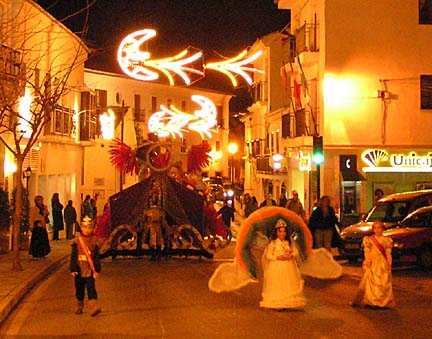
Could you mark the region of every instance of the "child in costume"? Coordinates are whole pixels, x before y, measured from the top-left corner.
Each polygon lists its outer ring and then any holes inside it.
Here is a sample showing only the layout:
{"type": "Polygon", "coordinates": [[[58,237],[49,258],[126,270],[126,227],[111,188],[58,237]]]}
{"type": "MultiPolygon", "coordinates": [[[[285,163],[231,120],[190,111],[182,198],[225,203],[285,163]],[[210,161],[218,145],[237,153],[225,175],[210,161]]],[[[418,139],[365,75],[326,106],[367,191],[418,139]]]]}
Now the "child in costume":
{"type": "Polygon", "coordinates": [[[97,305],[97,293],[95,283],[95,279],[98,275],[101,269],[99,254],[99,250],[97,244],[97,239],[93,233],[94,223],[90,218],[85,217],[81,224],[81,232],[79,236],[72,241],[71,255],[70,260],[70,271],[75,279],[75,293],[77,301],[77,307],[74,314],[79,314],[83,313],[85,293],[85,287],[87,291],[90,307],[91,316],[95,316],[101,312],[101,310],[97,305]]]}
{"type": "Polygon", "coordinates": [[[393,245],[392,239],[383,235],[384,226],[381,221],[374,221],[373,226],[374,235],[364,237],[363,244],[365,259],[363,263],[363,275],[356,295],[352,303],[352,307],[357,307],[370,306],[375,308],[394,307],[395,305],[392,284],[392,257],[391,253],[393,245]]]}
{"type": "Polygon", "coordinates": [[[304,283],[297,265],[296,257],[300,255],[296,247],[292,243],[287,233],[287,224],[283,219],[279,219],[276,223],[275,227],[272,233],[272,238],[263,255],[263,263],[264,277],[262,293],[262,299],[260,306],[266,308],[278,309],[303,308],[306,303],[306,299],[303,293],[303,287],[304,283]]]}

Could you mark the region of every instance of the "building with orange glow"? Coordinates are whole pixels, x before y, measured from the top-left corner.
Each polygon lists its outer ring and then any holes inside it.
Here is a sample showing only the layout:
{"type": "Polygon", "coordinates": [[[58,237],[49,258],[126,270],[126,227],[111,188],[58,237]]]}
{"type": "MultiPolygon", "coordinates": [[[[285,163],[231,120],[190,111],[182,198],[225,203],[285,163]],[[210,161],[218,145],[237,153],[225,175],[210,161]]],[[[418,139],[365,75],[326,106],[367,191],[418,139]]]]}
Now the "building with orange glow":
{"type": "MultiPolygon", "coordinates": [[[[94,103],[94,120],[106,112],[113,111],[115,116],[115,124],[114,137],[121,139],[133,149],[140,145],[148,139],[149,129],[149,121],[154,113],[159,112],[162,104],[168,108],[172,105],[180,111],[192,114],[201,107],[191,99],[193,95],[198,95],[208,98],[215,104],[217,111],[217,125],[213,128],[210,136],[191,131],[183,131],[182,137],[174,133],[167,137],[161,137],[160,141],[173,141],[175,161],[181,161],[185,171],[187,163],[187,152],[190,146],[199,144],[205,139],[212,148],[210,166],[203,171],[209,176],[219,175],[229,177],[228,135],[229,129],[228,122],[230,94],[193,87],[177,86],[171,86],[167,83],[161,83],[137,80],[122,74],[112,73],[90,69],[85,69],[85,85],[93,90],[89,94],[91,98],[90,102],[94,103]]],[[[84,153],[84,173],[82,191],[82,195],[99,193],[98,206],[101,210],[108,197],[122,189],[136,183],[139,178],[135,175],[120,176],[120,172],[111,164],[109,150],[111,140],[107,140],[102,137],[101,124],[95,124],[96,137],[88,143],[84,153]]]]}
{"type": "MultiPolygon", "coordinates": [[[[402,1],[353,1],[333,0],[317,1],[295,0],[278,0],[278,8],[291,10],[291,22],[285,47],[289,53],[284,54],[285,61],[281,71],[283,78],[288,79],[292,101],[276,115],[278,108],[272,105],[266,110],[262,110],[262,131],[251,135],[250,140],[281,131],[275,142],[280,148],[261,151],[253,159],[257,162],[278,152],[287,157],[286,177],[277,178],[283,171],[270,168],[266,172],[274,187],[276,181],[287,181],[286,188],[302,190],[306,208],[311,207],[320,181],[320,195],[329,195],[340,213],[343,223],[347,224],[357,219],[371,207],[375,189],[382,188],[386,194],[432,187],[431,159],[432,155],[430,131],[432,127],[430,116],[432,108],[432,15],[423,8],[424,3],[416,0],[402,1]],[[313,135],[323,136],[325,162],[320,167],[320,177],[317,181],[317,168],[311,161],[313,135]],[[279,115],[274,124],[270,118],[279,115]]],[[[272,88],[267,88],[270,102],[273,96],[272,88]]],[[[258,190],[269,190],[269,182],[258,190]]],[[[257,101],[248,111],[259,112],[255,109],[257,101]]],[[[271,137],[264,144],[270,145],[271,137]]]]}
{"type": "MultiPolygon", "coordinates": [[[[4,89],[21,79],[26,85],[20,101],[33,106],[39,99],[40,89],[48,86],[53,91],[61,91],[59,99],[46,109],[46,114],[50,115],[50,119],[43,129],[38,141],[30,151],[24,161],[23,170],[30,167],[31,175],[27,178],[31,205],[35,195],[40,194],[45,198],[45,203],[51,208],[50,200],[54,192],[59,192],[61,201],[65,204],[70,199],[74,201],[75,207],[80,205],[80,191],[82,175],[82,162],[83,150],[80,140],[81,132],[76,120],[81,110],[81,96],[84,86],[84,63],[89,52],[83,41],[33,1],[29,0],[0,1],[2,43],[0,57],[1,95],[8,95],[4,89]],[[63,70],[71,70],[67,77],[62,78],[63,70]],[[67,79],[63,87],[57,85],[67,79]]],[[[18,178],[16,174],[17,169],[15,159],[11,152],[1,144],[0,151],[3,165],[0,171],[0,179],[4,189],[10,193],[23,178],[18,178]]],[[[6,132],[3,125],[2,137],[9,145],[13,145],[13,138],[10,132],[6,132]]],[[[23,133],[21,148],[26,145],[28,127],[14,133],[23,133]]],[[[20,105],[19,110],[21,116],[25,117],[25,108],[20,105]]],[[[34,118],[28,116],[29,120],[34,118]]]]}

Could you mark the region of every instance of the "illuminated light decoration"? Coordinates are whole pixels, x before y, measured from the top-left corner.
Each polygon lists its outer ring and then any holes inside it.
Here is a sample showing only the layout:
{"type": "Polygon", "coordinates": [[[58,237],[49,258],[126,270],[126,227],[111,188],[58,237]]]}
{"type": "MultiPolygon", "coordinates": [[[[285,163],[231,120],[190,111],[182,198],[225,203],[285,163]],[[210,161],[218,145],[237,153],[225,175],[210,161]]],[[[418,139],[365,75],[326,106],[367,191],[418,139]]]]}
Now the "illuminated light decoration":
{"type": "MultiPolygon", "coordinates": [[[[149,67],[156,69],[165,75],[168,79],[170,86],[175,85],[172,73],[174,73],[181,77],[186,84],[190,86],[191,82],[188,72],[200,76],[204,76],[204,71],[193,67],[192,63],[202,58],[202,51],[194,52],[191,46],[174,56],[156,60],[151,60],[151,54],[147,51],[141,50],[143,44],[150,39],[156,36],[156,31],[152,29],[144,29],[130,34],[124,38],[120,44],[117,55],[119,64],[124,73],[136,79],[146,81],[151,80],[155,80],[159,78],[159,74],[147,68],[149,67]]],[[[202,60],[199,67],[202,68],[202,60]]]]}
{"type": "Polygon", "coordinates": [[[15,163],[9,159],[5,159],[4,164],[4,175],[6,176],[11,174],[16,173],[17,169],[17,167],[15,163]]]}
{"type": "Polygon", "coordinates": [[[219,151],[212,150],[210,153],[210,157],[215,161],[220,160],[222,157],[222,153],[219,151]]]}
{"type": "Polygon", "coordinates": [[[183,137],[183,132],[190,131],[197,131],[202,137],[206,136],[211,138],[212,127],[216,126],[217,122],[217,112],[215,104],[209,99],[203,96],[197,95],[192,95],[191,99],[199,105],[202,109],[195,110],[193,114],[182,112],[173,105],[168,106],[160,105],[161,111],[155,113],[150,116],[148,123],[148,127],[149,131],[156,134],[161,137],[176,136],[183,137]]]}
{"type": "Polygon", "coordinates": [[[281,167],[286,167],[287,165],[287,161],[285,157],[283,155],[279,154],[274,154],[269,160],[269,165],[275,170],[279,170],[283,168],[281,167]]]}
{"type": "Polygon", "coordinates": [[[369,167],[363,167],[363,172],[432,172],[432,152],[430,152],[425,155],[419,155],[413,151],[406,153],[389,153],[383,150],[378,149],[366,150],[362,155],[362,159],[369,167]]]}
{"type": "Polygon", "coordinates": [[[109,111],[104,113],[100,116],[101,130],[103,139],[107,140],[111,140],[114,138],[115,124],[115,116],[114,112],[110,109],[107,110],[109,111]]]}
{"type": "Polygon", "coordinates": [[[250,85],[253,81],[251,77],[247,72],[254,73],[265,73],[261,70],[253,67],[246,66],[254,61],[262,55],[262,51],[261,50],[248,57],[244,58],[249,51],[245,50],[235,57],[224,61],[211,63],[204,65],[204,68],[214,70],[222,73],[226,75],[231,81],[234,87],[237,87],[238,83],[236,78],[234,74],[237,74],[243,77],[244,80],[250,85]]]}

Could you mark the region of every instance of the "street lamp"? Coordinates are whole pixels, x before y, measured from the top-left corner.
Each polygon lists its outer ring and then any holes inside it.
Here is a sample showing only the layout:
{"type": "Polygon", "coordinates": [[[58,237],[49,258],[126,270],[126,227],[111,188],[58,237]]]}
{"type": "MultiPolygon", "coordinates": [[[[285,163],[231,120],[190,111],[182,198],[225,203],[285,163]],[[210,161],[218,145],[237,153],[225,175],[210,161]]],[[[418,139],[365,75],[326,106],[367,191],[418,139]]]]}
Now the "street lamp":
{"type": "Polygon", "coordinates": [[[235,175],[234,170],[234,156],[237,152],[238,151],[238,147],[237,143],[230,143],[228,146],[228,151],[231,155],[231,182],[233,186],[234,184],[234,179],[235,175]]]}
{"type": "Polygon", "coordinates": [[[29,180],[32,173],[31,167],[29,165],[26,170],[23,173],[23,178],[27,179],[26,180],[26,189],[28,193],[29,187],[29,180]]]}

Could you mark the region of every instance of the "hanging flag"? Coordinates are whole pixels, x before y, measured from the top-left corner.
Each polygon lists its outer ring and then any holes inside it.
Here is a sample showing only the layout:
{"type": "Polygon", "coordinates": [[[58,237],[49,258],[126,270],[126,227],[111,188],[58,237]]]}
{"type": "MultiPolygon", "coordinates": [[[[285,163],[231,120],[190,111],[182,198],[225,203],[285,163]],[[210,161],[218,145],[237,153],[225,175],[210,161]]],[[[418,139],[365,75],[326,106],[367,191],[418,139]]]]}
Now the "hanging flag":
{"type": "Polygon", "coordinates": [[[288,88],[288,78],[284,63],[282,61],[282,67],[280,69],[280,73],[281,79],[283,90],[285,90],[285,92],[288,88]]]}
{"type": "Polygon", "coordinates": [[[297,82],[295,78],[294,79],[293,95],[295,102],[295,107],[296,109],[300,109],[302,107],[301,100],[301,87],[297,82]]]}
{"type": "Polygon", "coordinates": [[[300,84],[296,81],[296,79],[293,67],[291,61],[290,63],[291,70],[293,81],[293,95],[292,95],[294,99],[296,109],[300,109],[302,107],[301,98],[301,88],[300,84]]]}
{"type": "Polygon", "coordinates": [[[307,98],[308,94],[307,80],[306,79],[299,56],[297,56],[297,60],[300,72],[301,83],[303,91],[304,97],[307,98]]]}

